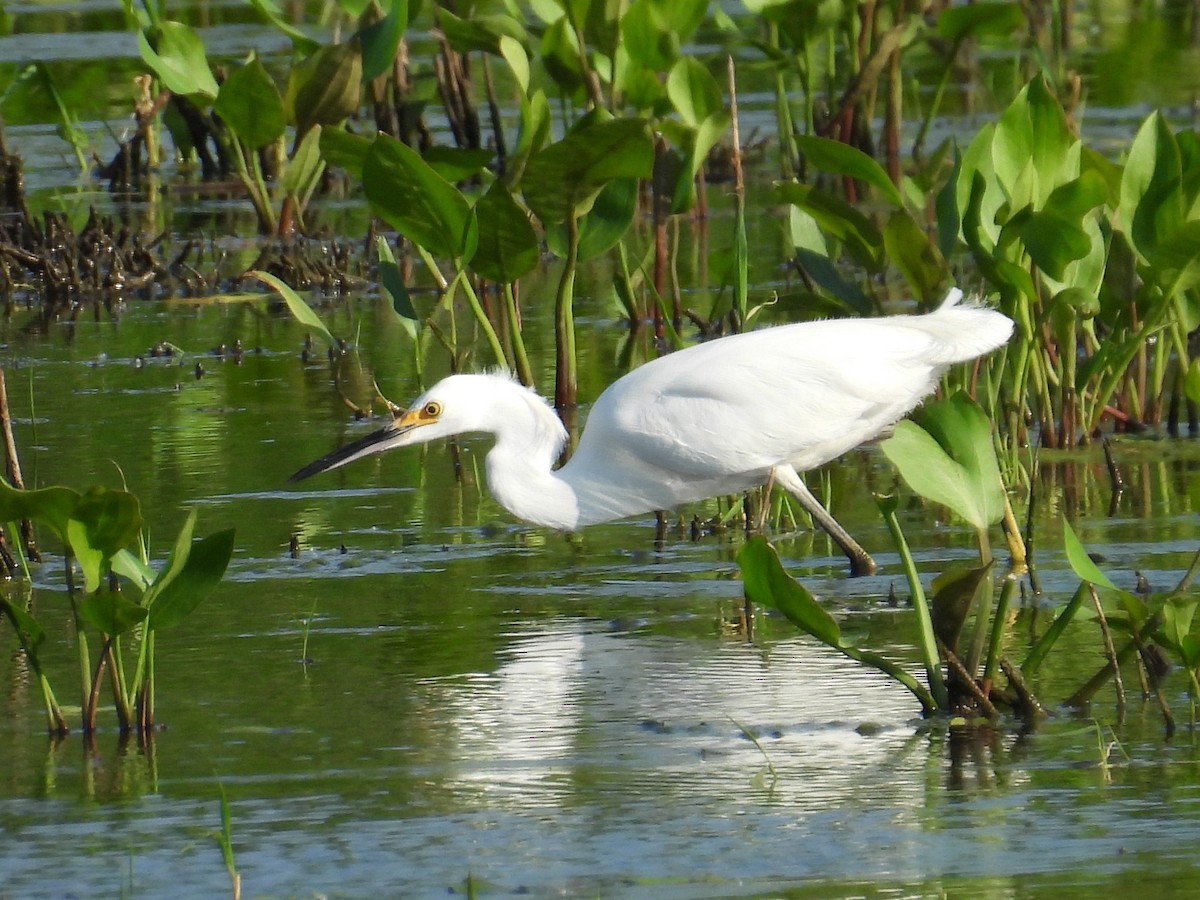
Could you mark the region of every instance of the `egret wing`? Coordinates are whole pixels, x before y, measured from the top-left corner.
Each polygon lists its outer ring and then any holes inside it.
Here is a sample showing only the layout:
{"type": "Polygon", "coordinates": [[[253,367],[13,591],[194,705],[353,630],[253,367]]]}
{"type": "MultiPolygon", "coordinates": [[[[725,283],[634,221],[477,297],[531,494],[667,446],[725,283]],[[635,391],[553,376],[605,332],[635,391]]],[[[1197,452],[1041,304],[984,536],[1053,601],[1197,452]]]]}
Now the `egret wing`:
{"type": "Polygon", "coordinates": [[[875,320],[833,320],[767,329],[713,341],[648,363],[611,386],[594,405],[578,453],[603,453],[614,447],[640,461],[673,473],[703,476],[763,471],[785,462],[806,469],[842,454],[898,419],[931,390],[938,371],[937,339],[919,328],[897,326],[898,318],[875,320]]]}

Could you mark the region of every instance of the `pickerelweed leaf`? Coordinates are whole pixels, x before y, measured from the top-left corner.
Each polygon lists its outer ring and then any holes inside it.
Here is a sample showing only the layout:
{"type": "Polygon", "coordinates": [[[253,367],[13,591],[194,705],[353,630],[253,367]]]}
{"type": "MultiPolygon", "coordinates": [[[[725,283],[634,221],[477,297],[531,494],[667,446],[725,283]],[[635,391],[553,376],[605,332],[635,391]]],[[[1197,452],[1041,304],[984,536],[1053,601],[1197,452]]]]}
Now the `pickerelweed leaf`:
{"type": "Polygon", "coordinates": [[[545,226],[564,222],[570,216],[584,215],[603,186],[615,178],[645,178],[651,176],[654,160],[653,146],[645,120],[624,118],[592,121],[576,128],[560,141],[548,146],[529,160],[521,183],[526,202],[545,226]]]}
{"type": "Polygon", "coordinates": [[[316,313],[292,288],[272,274],[254,269],[246,274],[263,282],[272,288],[281,296],[292,315],[303,325],[314,330],[326,340],[332,348],[337,346],[337,341],[316,313]]]}
{"type": "Polygon", "coordinates": [[[214,111],[250,150],[256,150],[282,137],[285,130],[285,117],[282,99],[273,81],[260,60],[255,56],[244,65],[233,70],[221,85],[214,106],[214,111]]]}
{"type": "Polygon", "coordinates": [[[1004,513],[1004,489],[992,441],[990,421],[979,406],[963,392],[947,399],[928,404],[919,412],[918,421],[905,420],[897,424],[893,435],[881,444],[881,449],[897,468],[905,482],[918,494],[948,507],[980,531],[999,521],[1004,513]]]}
{"type": "Polygon", "coordinates": [[[409,9],[408,0],[393,0],[390,10],[381,18],[364,28],[359,34],[362,59],[362,79],[368,82],[388,71],[394,64],[400,42],[408,25],[409,9]]]}
{"type": "Polygon", "coordinates": [[[477,239],[475,220],[471,206],[461,192],[440,175],[413,150],[391,136],[379,135],[371,146],[363,166],[364,189],[374,211],[404,236],[433,254],[454,259],[469,257],[477,239]]]}
{"type": "Polygon", "coordinates": [[[190,541],[190,526],[177,542],[170,561],[162,576],[148,591],[144,600],[149,610],[148,627],[156,629],[170,627],[179,623],[204,599],[209,595],[223,577],[233,552],[235,533],[232,529],[218,532],[198,541],[190,541]]]}
{"type": "Polygon", "coordinates": [[[1063,529],[1064,550],[1069,564],[1076,575],[1083,581],[1099,586],[1114,588],[1112,581],[1099,569],[1089,556],[1068,522],[1064,518],[1063,529]]]}
{"type": "Polygon", "coordinates": [[[877,189],[885,200],[894,207],[903,208],[903,200],[898,190],[882,167],[871,157],[856,148],[842,142],[817,136],[796,136],[797,147],[808,162],[819,170],[829,173],[847,176],[866,183],[877,189]]]}
{"type": "Polygon", "coordinates": [[[749,539],[739,552],[737,558],[742,574],[745,594],[753,603],[778,610],[801,629],[829,646],[840,648],[842,644],[839,626],[832,617],[799,582],[787,575],[776,551],[760,534],[749,539]]]}
{"type": "Polygon", "coordinates": [[[218,96],[219,88],[208,64],[202,39],[190,26],[179,22],[165,20],[145,32],[139,31],[137,36],[140,52],[144,61],[173,93],[200,99],[205,104],[210,103],[218,96]]]}
{"type": "Polygon", "coordinates": [[[147,618],[148,611],[142,606],[127,598],[120,592],[93,593],[80,603],[79,610],[80,616],[98,630],[110,636],[118,636],[130,630],[147,618]]]}
{"type": "Polygon", "coordinates": [[[471,263],[473,269],[484,277],[500,283],[513,283],[536,267],[540,258],[539,243],[526,211],[518,204],[502,181],[496,180],[474,206],[478,223],[479,241],[471,263]]]}

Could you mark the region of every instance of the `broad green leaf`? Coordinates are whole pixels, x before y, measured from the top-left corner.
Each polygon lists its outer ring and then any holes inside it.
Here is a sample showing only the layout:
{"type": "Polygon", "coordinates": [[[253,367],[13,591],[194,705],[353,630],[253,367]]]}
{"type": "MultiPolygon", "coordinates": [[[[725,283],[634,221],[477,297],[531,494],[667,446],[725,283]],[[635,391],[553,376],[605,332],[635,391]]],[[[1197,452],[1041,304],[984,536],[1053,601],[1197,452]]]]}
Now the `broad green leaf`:
{"type": "Polygon", "coordinates": [[[848,176],[875,187],[892,206],[903,208],[903,200],[898,190],[882,167],[871,157],[856,148],[835,140],[813,136],[797,136],[796,143],[801,153],[810,164],[823,172],[848,176]]]}
{"type": "Polygon", "coordinates": [[[103,487],[93,487],[79,497],[66,524],[67,541],[85,576],[85,587],[89,593],[98,590],[108,567],[107,562],[114,554],[128,546],[138,536],[143,524],[137,497],[127,492],[110,490],[103,487]]]}
{"type": "Polygon", "coordinates": [[[99,631],[110,636],[118,636],[130,630],[147,618],[148,611],[142,606],[125,597],[120,592],[104,592],[91,594],[81,602],[79,608],[80,616],[99,631]]]}
{"type": "Polygon", "coordinates": [[[1099,586],[1110,588],[1115,587],[1111,581],[1096,565],[1088,555],[1069,523],[1064,518],[1063,529],[1064,550],[1068,561],[1075,574],[1083,581],[1099,586]]]}
{"type": "Polygon", "coordinates": [[[948,507],[977,529],[982,530],[1001,519],[1004,511],[1003,485],[992,441],[990,422],[978,404],[961,392],[948,399],[929,404],[919,412],[919,423],[908,420],[897,423],[893,436],[881,443],[881,449],[897,468],[905,481],[918,494],[948,507]]]}
{"type": "Polygon", "coordinates": [[[380,235],[376,239],[378,258],[378,268],[381,285],[402,325],[412,339],[416,340],[418,329],[418,315],[411,301],[411,297],[387,240],[384,236],[380,235]]]}
{"type": "Polygon", "coordinates": [[[795,205],[812,217],[819,225],[824,233],[844,243],[846,248],[859,263],[873,271],[879,271],[884,251],[883,236],[871,220],[856,208],[837,197],[809,186],[789,182],[776,184],[776,193],[780,200],[795,205]]]}
{"type": "Polygon", "coordinates": [[[11,486],[4,478],[0,477],[0,522],[14,522],[24,519],[36,521],[50,526],[63,541],[67,543],[67,524],[80,497],[79,493],[69,488],[56,486],[35,490],[20,490],[11,486]]]}
{"type": "Polygon", "coordinates": [[[685,124],[694,129],[699,127],[704,120],[724,109],[724,100],[720,87],[706,66],[694,57],[689,56],[680,59],[672,67],[667,78],[666,87],[668,97],[685,124]]]}
{"type": "MultiPolygon", "coordinates": [[[[1193,220],[1182,225],[1158,243],[1152,268],[1153,278],[1162,288],[1165,295],[1174,296],[1200,286],[1200,220],[1193,220]]],[[[1196,323],[1184,323],[1184,331],[1189,332],[1195,329],[1196,323]]]]}
{"type": "Polygon", "coordinates": [[[1026,85],[1002,115],[996,127],[992,150],[996,176],[1004,187],[1013,208],[1021,208],[1030,202],[1039,209],[1053,189],[1062,182],[1078,175],[1078,154],[1069,152],[1078,143],[1072,136],[1064,111],[1043,76],[1038,75],[1026,85]]]}
{"type": "Polygon", "coordinates": [[[943,646],[958,654],[959,639],[964,625],[973,608],[980,585],[986,583],[990,585],[987,576],[992,564],[986,566],[967,568],[952,568],[933,579],[930,602],[932,623],[936,634],[943,646]]]}
{"type": "Polygon", "coordinates": [[[1163,620],[1161,632],[1168,646],[1182,653],[1186,641],[1189,635],[1197,605],[1200,601],[1194,596],[1179,596],[1168,599],[1162,606],[1163,620]]]}
{"type": "Polygon", "coordinates": [[[10,620],[15,628],[24,633],[29,647],[35,650],[43,641],[45,637],[44,629],[36,619],[17,604],[12,603],[5,596],[0,596],[0,609],[10,620]]]}
{"type": "Polygon", "coordinates": [[[546,72],[565,94],[571,95],[582,86],[583,78],[580,68],[580,49],[576,35],[567,17],[563,16],[548,27],[545,31],[540,42],[539,50],[543,66],[546,72]]]}
{"type": "Polygon", "coordinates": [[[955,44],[959,43],[970,36],[999,35],[1008,35],[1021,28],[1025,22],[1025,15],[1019,3],[995,2],[982,2],[963,6],[947,6],[938,13],[935,28],[940,36],[955,44]]]}
{"type": "Polygon", "coordinates": [[[474,248],[477,236],[472,208],[462,193],[444,179],[413,150],[394,138],[379,134],[365,159],[363,175],[365,193],[374,211],[404,236],[433,254],[456,259],[469,257],[474,248]]]}
{"type": "Polygon", "coordinates": [[[507,35],[501,35],[498,44],[498,49],[500,54],[504,59],[512,72],[523,95],[528,94],[530,83],[530,67],[528,54],[521,42],[507,35]]]}
{"type": "Polygon", "coordinates": [[[657,3],[644,1],[632,4],[621,19],[620,29],[624,47],[633,61],[650,70],[662,72],[669,70],[680,54],[680,35],[669,27],[662,9],[657,3]]]}
{"type": "Polygon", "coordinates": [[[500,181],[495,181],[475,205],[475,214],[478,222],[479,242],[471,262],[472,267],[479,275],[500,283],[513,283],[535,268],[539,260],[539,243],[526,211],[519,206],[505,185],[500,181]]]}
{"type": "Polygon", "coordinates": [[[290,120],[303,132],[315,124],[326,125],[338,125],[358,110],[362,84],[363,64],[357,37],[342,44],[324,46],[290,70],[285,105],[290,120]]]}
{"type": "Polygon", "coordinates": [[[1062,278],[1068,264],[1085,257],[1092,249],[1092,237],[1085,229],[1084,217],[1107,199],[1108,191],[1102,177],[1094,171],[1089,171],[1053,190],[1041,209],[1031,211],[1027,218],[1019,225],[1018,232],[1032,261],[1056,280],[1062,278]]]}
{"type": "Polygon", "coordinates": [[[249,149],[256,150],[279,139],[285,132],[285,118],[282,100],[274,83],[259,59],[255,55],[247,64],[232,71],[220,87],[213,110],[249,149]]]}
{"type": "Polygon", "coordinates": [[[1182,224],[1181,161],[1177,143],[1164,118],[1156,112],[1146,119],[1136,135],[1128,153],[1121,181],[1120,202],[1115,223],[1126,234],[1132,247],[1145,259],[1151,259],[1160,243],[1176,233],[1182,224]]]}
{"type": "MultiPolygon", "coordinates": [[[[609,182],[597,195],[588,213],[579,220],[579,241],[576,258],[581,262],[595,258],[615,246],[627,232],[633,220],[637,208],[638,180],[631,178],[619,178],[609,182]]],[[[552,252],[561,257],[566,256],[568,239],[565,225],[548,228],[546,232],[546,244],[552,252]]]]}
{"type": "Polygon", "coordinates": [[[831,647],[842,648],[842,641],[838,625],[832,617],[799,582],[787,575],[776,551],[761,535],[755,535],[738,551],[737,560],[742,573],[745,594],[750,601],[761,606],[777,609],[802,630],[831,647]]]}
{"type": "Polygon", "coordinates": [[[473,178],[483,172],[494,157],[494,153],[487,149],[475,149],[448,147],[432,147],[424,152],[422,159],[447,182],[454,184],[473,178]]]}
{"type": "Polygon", "coordinates": [[[337,341],[315,312],[292,288],[272,274],[263,271],[253,270],[246,274],[263,282],[276,291],[284,301],[292,315],[303,325],[314,330],[320,335],[333,347],[337,346],[337,341]]]}
{"type": "Polygon", "coordinates": [[[501,53],[500,40],[505,37],[520,42],[526,40],[527,34],[521,22],[509,15],[473,15],[468,19],[461,18],[448,11],[444,5],[438,8],[438,23],[450,46],[459,53],[466,54],[476,51],[481,51],[495,55],[501,53]]]}
{"type": "Polygon", "coordinates": [[[653,145],[645,121],[641,119],[610,119],[606,121],[595,121],[578,128],[531,158],[526,166],[522,187],[527,204],[546,226],[565,221],[569,216],[585,214],[601,188],[615,178],[644,178],[650,176],[654,161],[653,145]]]}
{"type": "Polygon", "coordinates": [[[408,25],[409,5],[407,0],[393,0],[390,10],[384,16],[362,30],[359,35],[362,59],[362,80],[370,81],[390,70],[396,57],[400,42],[408,25]]]}
{"type": "Polygon", "coordinates": [[[204,599],[210,594],[223,577],[233,552],[235,532],[231,529],[216,533],[198,541],[192,542],[185,548],[178,544],[172,554],[174,560],[183,559],[182,565],[169,566],[170,577],[152,586],[151,590],[156,589],[152,602],[146,601],[149,608],[148,628],[168,628],[179,623],[204,599]]]}
{"type": "Polygon", "coordinates": [[[138,32],[139,49],[143,59],[165,85],[175,94],[201,99],[205,104],[210,103],[218,96],[219,88],[208,64],[202,40],[194,30],[183,23],[166,20],[146,32],[138,32]]]}
{"type": "Polygon", "coordinates": [[[950,271],[942,254],[923,229],[905,209],[897,209],[889,218],[883,230],[884,251],[887,259],[897,266],[916,297],[927,305],[931,305],[946,293],[944,289],[950,279],[950,271]]]}
{"type": "Polygon", "coordinates": [[[101,551],[107,557],[128,546],[137,538],[143,526],[143,521],[137,496],[125,491],[118,491],[99,486],[91,488],[81,495],[72,513],[72,520],[80,522],[86,530],[89,545],[101,551]]]}
{"type": "Polygon", "coordinates": [[[364,163],[372,142],[365,137],[347,132],[343,129],[331,126],[324,126],[320,132],[320,147],[321,155],[329,165],[340,167],[360,181],[364,163]]]}

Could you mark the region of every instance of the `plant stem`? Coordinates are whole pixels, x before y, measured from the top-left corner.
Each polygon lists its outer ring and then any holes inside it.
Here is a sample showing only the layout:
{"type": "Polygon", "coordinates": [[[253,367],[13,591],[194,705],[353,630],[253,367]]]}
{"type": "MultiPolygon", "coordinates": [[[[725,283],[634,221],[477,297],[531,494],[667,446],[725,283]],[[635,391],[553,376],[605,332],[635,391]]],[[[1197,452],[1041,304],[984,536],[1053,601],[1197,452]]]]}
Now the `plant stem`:
{"type": "Polygon", "coordinates": [[[534,384],[534,379],[524,343],[521,327],[521,321],[512,282],[505,282],[502,287],[505,304],[509,322],[509,332],[517,375],[522,383],[531,388],[534,384]]]}
{"type": "Polygon", "coordinates": [[[888,509],[881,506],[881,510],[903,564],[918,621],[920,646],[929,684],[938,710],[945,711],[949,709],[949,700],[942,670],[928,602],[919,578],[914,561],[895,514],[894,506],[888,509]]]}
{"type": "Polygon", "coordinates": [[[555,407],[559,410],[575,407],[577,400],[577,370],[576,347],[573,319],[573,289],[577,264],[579,237],[579,224],[576,215],[573,210],[567,219],[568,243],[566,257],[556,296],[555,315],[556,365],[555,407]]]}

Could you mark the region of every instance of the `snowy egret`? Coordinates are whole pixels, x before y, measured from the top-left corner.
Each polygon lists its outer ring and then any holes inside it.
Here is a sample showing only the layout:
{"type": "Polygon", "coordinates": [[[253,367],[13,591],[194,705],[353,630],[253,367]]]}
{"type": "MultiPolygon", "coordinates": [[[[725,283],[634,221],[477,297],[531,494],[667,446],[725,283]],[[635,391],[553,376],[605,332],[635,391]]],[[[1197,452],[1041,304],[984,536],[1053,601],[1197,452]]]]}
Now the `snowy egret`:
{"type": "Polygon", "coordinates": [[[545,399],[503,374],[452,374],[429,389],[389,425],[302,468],[288,480],[297,481],[378,452],[470,432],[490,433],[496,440],[486,458],[486,479],[493,496],[515,517],[535,524],[566,530],[747,490],[772,480],[796,496],[847,553],[855,573],[874,571],[870,557],[813,497],[798,473],[829,462],[895,423],[932,391],[947,366],[976,358],[1007,342],[1013,322],[998,311],[961,303],[962,293],[955,288],[935,312],[864,319],[834,319],[778,326],[719,338],[652,360],[612,383],[593,404],[577,448],[565,466],[553,470],[568,434],[545,399]]]}

